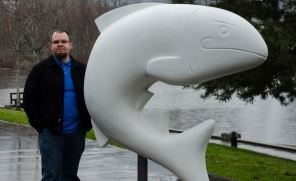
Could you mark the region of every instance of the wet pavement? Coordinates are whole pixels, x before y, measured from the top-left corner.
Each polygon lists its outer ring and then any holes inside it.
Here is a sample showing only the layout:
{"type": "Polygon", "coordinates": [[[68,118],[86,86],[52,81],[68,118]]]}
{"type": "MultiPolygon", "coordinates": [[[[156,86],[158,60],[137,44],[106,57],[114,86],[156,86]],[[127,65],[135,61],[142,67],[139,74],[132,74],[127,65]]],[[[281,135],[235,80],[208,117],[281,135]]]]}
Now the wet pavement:
{"type": "MultiPolygon", "coordinates": [[[[18,125],[0,121],[0,181],[37,181],[41,179],[41,171],[40,155],[38,149],[37,138],[37,134],[31,127],[18,125]]],[[[96,181],[100,180],[107,181],[128,181],[137,180],[137,155],[130,151],[111,146],[104,148],[99,148],[95,141],[87,140],[86,144],[86,148],[81,160],[78,175],[82,181],[96,181]]],[[[148,163],[149,180],[170,181],[178,180],[171,172],[152,162],[148,163]]]]}
{"type": "MultiPolygon", "coordinates": [[[[0,181],[37,181],[41,180],[41,170],[40,155],[38,149],[37,138],[37,134],[31,127],[5,122],[0,120],[0,181]]],[[[95,141],[87,140],[86,143],[86,147],[81,160],[78,175],[82,181],[137,181],[137,155],[133,152],[113,146],[108,146],[104,148],[100,148],[95,141]]],[[[177,177],[172,173],[166,169],[151,161],[148,161],[148,181],[178,181],[177,177]]],[[[221,181],[226,180],[212,175],[210,177],[210,181],[221,181]]]]}

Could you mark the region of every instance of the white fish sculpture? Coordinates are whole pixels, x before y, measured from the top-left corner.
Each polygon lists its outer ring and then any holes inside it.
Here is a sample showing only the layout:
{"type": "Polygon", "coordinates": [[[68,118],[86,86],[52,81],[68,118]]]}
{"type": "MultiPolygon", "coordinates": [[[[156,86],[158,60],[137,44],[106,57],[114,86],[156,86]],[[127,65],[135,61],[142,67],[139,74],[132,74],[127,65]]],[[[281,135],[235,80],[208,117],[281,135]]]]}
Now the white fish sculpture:
{"type": "Polygon", "coordinates": [[[126,6],[111,11],[97,18],[96,23],[101,33],[94,45],[89,60],[86,71],[84,88],[87,107],[91,115],[93,125],[99,145],[103,146],[112,138],[121,144],[143,156],[152,160],[169,169],[184,181],[204,181],[209,180],[206,168],[205,159],[206,148],[214,127],[214,120],[205,121],[182,134],[172,135],[162,132],[154,126],[142,115],[141,110],[153,94],[147,90],[156,80],[175,85],[195,84],[256,67],[264,62],[267,58],[268,52],[267,47],[262,37],[252,25],[244,19],[237,15],[228,11],[216,8],[194,5],[145,3],[126,6]]]}

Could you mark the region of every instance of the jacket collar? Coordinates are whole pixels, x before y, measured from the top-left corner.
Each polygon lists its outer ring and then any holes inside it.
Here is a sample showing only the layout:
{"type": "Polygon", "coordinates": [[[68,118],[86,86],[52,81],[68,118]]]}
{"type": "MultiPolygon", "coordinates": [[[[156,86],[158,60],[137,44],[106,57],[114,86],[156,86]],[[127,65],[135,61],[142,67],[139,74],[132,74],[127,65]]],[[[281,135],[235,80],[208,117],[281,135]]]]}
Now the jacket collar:
{"type": "MultiPolygon", "coordinates": [[[[50,66],[51,67],[58,66],[55,59],[53,55],[50,55],[48,58],[50,66]]],[[[79,64],[77,60],[76,60],[71,56],[70,55],[71,63],[71,69],[75,69],[75,68],[79,67],[79,64]]]]}

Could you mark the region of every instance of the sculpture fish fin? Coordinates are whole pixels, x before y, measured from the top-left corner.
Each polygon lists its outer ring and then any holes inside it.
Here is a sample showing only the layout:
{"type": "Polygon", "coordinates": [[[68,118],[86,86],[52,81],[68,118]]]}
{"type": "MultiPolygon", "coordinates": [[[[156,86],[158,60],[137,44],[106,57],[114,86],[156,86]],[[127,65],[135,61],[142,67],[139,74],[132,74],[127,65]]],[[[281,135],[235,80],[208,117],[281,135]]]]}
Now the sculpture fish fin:
{"type": "Polygon", "coordinates": [[[92,125],[95,135],[97,141],[100,147],[103,147],[107,145],[109,141],[109,139],[98,127],[92,119],[91,121],[92,125]]]}
{"type": "Polygon", "coordinates": [[[103,32],[108,26],[117,21],[134,12],[147,8],[158,5],[161,5],[161,3],[141,3],[137,4],[124,6],[123,7],[112,10],[100,16],[95,20],[96,24],[100,31],[101,32],[103,32]]]}
{"type": "Polygon", "coordinates": [[[185,59],[179,57],[171,56],[166,56],[162,57],[158,57],[153,59],[149,61],[146,67],[146,71],[149,75],[154,77],[164,82],[175,85],[183,85],[190,80],[193,76],[193,75],[188,64],[185,59]]]}
{"type": "Polygon", "coordinates": [[[165,154],[168,156],[166,160],[168,162],[167,165],[170,165],[170,170],[177,174],[177,176],[183,180],[190,181],[197,181],[195,180],[203,181],[207,181],[209,180],[206,168],[206,163],[205,156],[208,143],[211,137],[212,133],[214,129],[214,125],[215,121],[213,120],[206,120],[192,128],[180,134],[176,135],[170,135],[175,137],[171,139],[166,147],[167,150],[165,154]]]}
{"type": "Polygon", "coordinates": [[[136,107],[138,111],[141,111],[141,115],[146,122],[157,130],[163,133],[169,133],[169,121],[168,114],[164,112],[154,111],[146,111],[148,110],[142,111],[145,105],[153,95],[153,93],[147,90],[147,91],[140,92],[142,93],[138,96],[136,103],[136,107]]]}
{"type": "Polygon", "coordinates": [[[153,95],[153,93],[148,91],[143,91],[138,97],[136,103],[136,109],[140,111],[144,108],[145,105],[153,95]]]}

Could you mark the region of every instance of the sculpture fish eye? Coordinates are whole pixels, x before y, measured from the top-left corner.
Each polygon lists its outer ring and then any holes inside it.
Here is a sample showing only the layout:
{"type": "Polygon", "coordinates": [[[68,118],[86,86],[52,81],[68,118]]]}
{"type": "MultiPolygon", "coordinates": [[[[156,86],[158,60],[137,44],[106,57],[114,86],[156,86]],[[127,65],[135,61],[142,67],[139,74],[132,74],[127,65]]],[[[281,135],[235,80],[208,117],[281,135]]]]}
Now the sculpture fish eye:
{"type": "Polygon", "coordinates": [[[227,22],[219,21],[214,21],[213,23],[219,24],[221,26],[217,26],[219,34],[223,37],[224,37],[228,36],[231,32],[232,31],[236,31],[234,30],[238,28],[238,27],[234,25],[227,22]]]}
{"type": "Polygon", "coordinates": [[[219,27],[219,34],[223,37],[224,37],[228,36],[230,32],[228,27],[225,25],[223,25],[219,27]]]}
{"type": "Polygon", "coordinates": [[[161,81],[172,84],[181,85],[192,83],[197,83],[252,68],[259,65],[265,61],[267,56],[267,46],[258,32],[247,22],[239,16],[227,11],[216,8],[194,5],[162,4],[145,3],[122,7],[109,12],[96,19],[96,23],[101,33],[91,52],[85,75],[84,95],[86,104],[92,119],[92,123],[99,146],[107,145],[109,139],[113,139],[121,144],[145,157],[149,158],[170,170],[183,180],[190,181],[205,181],[209,180],[206,169],[205,160],[206,147],[214,128],[214,120],[208,120],[178,135],[168,135],[167,122],[163,117],[153,116],[147,117],[140,111],[153,94],[147,90],[155,81],[161,81]],[[163,125],[167,126],[163,132],[163,125]]]}
{"type": "MultiPolygon", "coordinates": [[[[213,41],[227,41],[227,37],[228,39],[232,35],[238,32],[238,27],[232,24],[226,22],[220,21],[214,21],[211,23],[213,27],[212,30],[212,31],[216,31],[216,34],[212,34],[212,36],[210,37],[206,37],[201,39],[200,43],[202,47],[202,48],[207,49],[215,49],[215,47],[213,47],[209,46],[208,42],[213,41]]],[[[220,47],[216,47],[217,50],[220,47]]],[[[210,29],[209,31],[211,31],[210,29]]]]}

